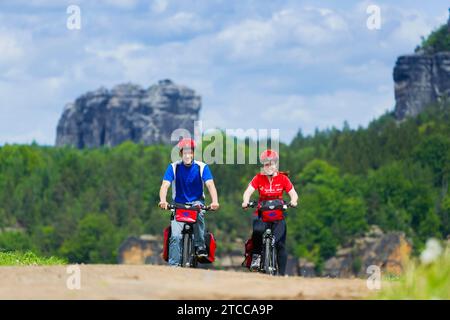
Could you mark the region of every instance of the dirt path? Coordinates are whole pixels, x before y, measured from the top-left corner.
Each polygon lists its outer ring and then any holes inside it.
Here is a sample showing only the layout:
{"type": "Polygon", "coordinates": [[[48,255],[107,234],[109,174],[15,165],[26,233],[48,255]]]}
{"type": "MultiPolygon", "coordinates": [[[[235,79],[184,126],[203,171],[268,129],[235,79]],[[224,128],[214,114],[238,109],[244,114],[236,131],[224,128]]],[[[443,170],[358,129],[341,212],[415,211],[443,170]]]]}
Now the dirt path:
{"type": "Polygon", "coordinates": [[[70,290],[67,286],[67,280],[72,275],[67,273],[66,266],[20,267],[0,267],[0,299],[181,299],[185,298],[192,299],[362,299],[370,296],[372,292],[367,289],[365,281],[360,279],[336,279],[291,277],[283,278],[274,278],[259,274],[253,274],[245,272],[230,272],[173,268],[162,266],[141,265],[137,266],[123,265],[80,265],[81,289],[70,290]]]}

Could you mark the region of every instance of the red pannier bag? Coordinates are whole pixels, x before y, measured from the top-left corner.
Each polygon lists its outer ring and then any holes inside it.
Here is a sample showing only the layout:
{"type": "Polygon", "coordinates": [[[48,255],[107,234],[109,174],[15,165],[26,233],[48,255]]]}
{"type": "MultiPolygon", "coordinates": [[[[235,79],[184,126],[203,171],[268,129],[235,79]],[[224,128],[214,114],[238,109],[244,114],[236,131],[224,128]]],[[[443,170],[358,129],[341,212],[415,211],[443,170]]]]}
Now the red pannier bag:
{"type": "Polygon", "coordinates": [[[171,235],[171,226],[167,226],[169,227],[165,228],[163,234],[164,234],[163,251],[162,256],[164,261],[168,262],[169,256],[169,242],[171,235]]]}
{"type": "Polygon", "coordinates": [[[215,257],[216,243],[214,236],[211,232],[206,232],[205,235],[205,242],[206,248],[208,255],[208,257],[204,258],[200,258],[199,261],[201,263],[212,263],[215,261],[215,257]]]}
{"type": "Polygon", "coordinates": [[[277,209],[273,209],[275,210],[265,210],[261,212],[261,217],[263,222],[272,222],[282,220],[284,219],[284,214],[283,210],[277,209]]]}
{"type": "Polygon", "coordinates": [[[181,222],[191,223],[195,223],[197,220],[198,210],[194,209],[176,208],[175,213],[175,217],[176,221],[181,222]]]}
{"type": "Polygon", "coordinates": [[[250,268],[252,260],[253,243],[252,238],[249,238],[245,243],[245,247],[244,260],[242,264],[243,268],[244,267],[250,268]]]}

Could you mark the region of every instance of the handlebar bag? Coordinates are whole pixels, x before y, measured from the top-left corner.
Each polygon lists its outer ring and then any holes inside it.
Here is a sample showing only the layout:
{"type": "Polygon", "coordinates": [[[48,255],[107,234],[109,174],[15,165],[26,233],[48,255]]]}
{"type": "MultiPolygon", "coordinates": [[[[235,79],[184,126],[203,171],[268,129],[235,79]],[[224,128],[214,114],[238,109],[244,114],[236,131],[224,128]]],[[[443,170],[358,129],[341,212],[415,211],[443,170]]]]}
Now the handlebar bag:
{"type": "Polygon", "coordinates": [[[284,219],[284,214],[283,210],[279,209],[275,209],[273,210],[262,210],[261,213],[261,218],[263,222],[272,222],[282,220],[284,219]]]}
{"type": "Polygon", "coordinates": [[[198,210],[192,209],[180,208],[176,208],[175,213],[175,217],[176,221],[180,222],[195,223],[197,220],[198,210]]]}

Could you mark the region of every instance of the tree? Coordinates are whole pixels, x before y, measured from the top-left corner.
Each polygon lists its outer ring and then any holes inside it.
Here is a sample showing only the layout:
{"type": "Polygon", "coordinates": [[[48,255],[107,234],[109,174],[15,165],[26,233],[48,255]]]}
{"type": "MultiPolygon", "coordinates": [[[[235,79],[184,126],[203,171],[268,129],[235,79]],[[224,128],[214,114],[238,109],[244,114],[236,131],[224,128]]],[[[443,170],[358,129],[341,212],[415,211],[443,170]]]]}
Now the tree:
{"type": "Polygon", "coordinates": [[[25,233],[17,231],[10,231],[6,232],[0,233],[0,251],[35,251],[36,249],[31,240],[29,236],[25,233]]]}
{"type": "Polygon", "coordinates": [[[121,240],[120,233],[116,233],[118,232],[107,216],[102,214],[87,214],[80,222],[73,235],[64,242],[60,250],[61,254],[69,259],[70,262],[99,263],[112,263],[116,262],[117,250],[121,240]]]}
{"type": "Polygon", "coordinates": [[[361,233],[367,229],[365,200],[343,182],[352,180],[341,177],[338,169],[321,160],[314,160],[305,166],[298,179],[304,183],[304,187],[301,191],[300,206],[291,223],[295,239],[294,244],[296,254],[313,261],[317,264],[319,269],[325,260],[335,254],[338,245],[346,242],[352,237],[361,233]]]}

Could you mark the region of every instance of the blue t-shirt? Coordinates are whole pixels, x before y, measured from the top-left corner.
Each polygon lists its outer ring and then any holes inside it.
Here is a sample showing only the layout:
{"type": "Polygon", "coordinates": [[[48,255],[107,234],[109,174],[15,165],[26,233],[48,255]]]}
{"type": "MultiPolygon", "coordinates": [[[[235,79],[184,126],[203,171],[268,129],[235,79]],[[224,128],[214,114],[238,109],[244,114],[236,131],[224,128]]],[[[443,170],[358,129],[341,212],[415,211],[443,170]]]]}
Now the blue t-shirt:
{"type": "Polygon", "coordinates": [[[195,161],[191,166],[186,166],[181,162],[176,165],[176,173],[174,174],[173,166],[170,163],[164,175],[163,179],[172,183],[175,179],[175,184],[172,186],[173,190],[173,198],[176,203],[186,203],[201,200],[203,200],[203,183],[214,178],[213,177],[207,164],[199,161],[195,161]],[[203,167],[203,172],[202,177],[200,174],[201,167],[203,167]]]}

